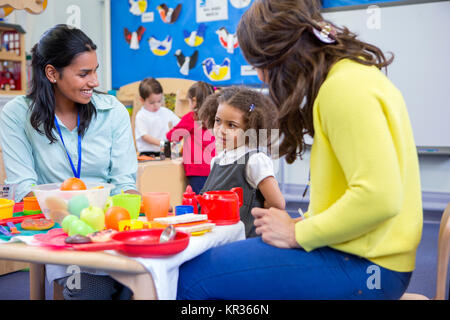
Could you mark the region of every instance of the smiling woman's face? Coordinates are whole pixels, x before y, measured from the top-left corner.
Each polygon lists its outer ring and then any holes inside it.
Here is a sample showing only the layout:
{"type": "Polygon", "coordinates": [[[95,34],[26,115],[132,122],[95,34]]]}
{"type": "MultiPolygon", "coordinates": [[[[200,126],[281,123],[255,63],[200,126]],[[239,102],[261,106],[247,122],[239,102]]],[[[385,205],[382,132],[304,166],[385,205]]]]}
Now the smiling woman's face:
{"type": "Polygon", "coordinates": [[[63,68],[61,72],[57,72],[55,87],[55,95],[59,95],[59,96],[75,103],[86,104],[90,102],[94,88],[99,86],[97,75],[98,64],[96,52],[94,51],[87,51],[78,55],[72,60],[71,64],[63,68]]]}

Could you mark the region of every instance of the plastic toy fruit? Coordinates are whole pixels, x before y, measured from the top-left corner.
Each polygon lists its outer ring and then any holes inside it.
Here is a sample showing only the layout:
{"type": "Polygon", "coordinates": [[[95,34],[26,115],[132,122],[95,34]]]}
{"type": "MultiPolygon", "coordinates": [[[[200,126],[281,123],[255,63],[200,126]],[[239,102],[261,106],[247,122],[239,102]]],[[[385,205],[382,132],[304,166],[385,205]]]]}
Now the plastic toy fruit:
{"type": "Polygon", "coordinates": [[[69,228],[72,222],[79,220],[79,218],[77,216],[73,215],[69,215],[65,217],[62,222],[61,225],[63,229],[66,233],[69,233],[69,228]]]}
{"type": "Polygon", "coordinates": [[[102,209],[98,207],[93,206],[89,206],[81,211],[80,218],[81,220],[85,222],[90,226],[96,231],[104,230],[105,226],[105,215],[102,209]]]}
{"type": "Polygon", "coordinates": [[[108,196],[107,200],[104,207],[104,211],[106,212],[109,208],[113,206],[113,198],[110,196],[108,196]]]}
{"type": "Polygon", "coordinates": [[[85,184],[81,179],[77,178],[67,178],[61,185],[60,190],[65,191],[81,190],[85,190],[87,189],[85,184]]]}
{"type": "Polygon", "coordinates": [[[124,220],[129,220],[131,219],[128,210],[125,209],[121,207],[113,206],[108,209],[105,214],[105,224],[107,229],[110,229],[119,230],[119,224],[118,226],[119,221],[124,220]]]}
{"type": "Polygon", "coordinates": [[[76,220],[72,222],[69,227],[69,231],[68,235],[71,236],[78,234],[84,236],[88,235],[87,234],[95,232],[93,228],[83,221],[79,220],[76,220]]]}
{"type": "Polygon", "coordinates": [[[79,217],[82,210],[89,207],[89,202],[88,198],[84,195],[76,195],[78,196],[74,196],[69,200],[68,205],[68,209],[70,213],[79,217]]]}

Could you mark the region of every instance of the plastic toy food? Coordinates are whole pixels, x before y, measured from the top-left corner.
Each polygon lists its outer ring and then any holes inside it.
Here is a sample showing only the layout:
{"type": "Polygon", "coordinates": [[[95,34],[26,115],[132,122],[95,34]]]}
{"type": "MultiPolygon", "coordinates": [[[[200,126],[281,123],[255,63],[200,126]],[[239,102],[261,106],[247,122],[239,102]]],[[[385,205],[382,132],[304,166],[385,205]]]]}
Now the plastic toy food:
{"type": "Polygon", "coordinates": [[[106,242],[110,241],[112,236],[117,233],[117,231],[112,229],[108,229],[106,230],[98,231],[91,234],[88,234],[88,237],[94,242],[106,242]]]}
{"type": "Polygon", "coordinates": [[[72,235],[78,234],[84,236],[95,231],[93,228],[83,221],[79,220],[76,220],[72,222],[69,227],[69,236],[74,236],[72,235]]]}
{"type": "Polygon", "coordinates": [[[61,224],[62,228],[63,228],[64,232],[69,233],[69,228],[72,222],[73,222],[80,219],[77,216],[73,215],[69,215],[64,218],[61,224]]]}
{"type": "Polygon", "coordinates": [[[21,228],[27,230],[46,230],[51,228],[55,225],[53,220],[43,218],[39,219],[35,219],[27,218],[21,223],[21,228]]]}
{"type": "Polygon", "coordinates": [[[89,207],[89,202],[88,198],[84,195],[76,195],[78,196],[74,196],[69,200],[68,205],[68,209],[70,213],[79,217],[82,210],[89,207]]]}
{"type": "Polygon", "coordinates": [[[119,227],[118,222],[122,220],[130,220],[130,215],[128,211],[129,210],[123,209],[125,208],[113,206],[108,209],[105,214],[105,224],[107,229],[110,229],[119,230],[119,227]]]}
{"type": "Polygon", "coordinates": [[[61,185],[60,190],[65,191],[81,190],[85,190],[87,189],[85,184],[81,179],[77,178],[67,178],[61,185]]]}
{"type": "Polygon", "coordinates": [[[90,238],[86,236],[81,236],[83,235],[75,234],[77,235],[67,237],[65,240],[65,243],[72,244],[81,244],[88,243],[92,242],[90,238]]]}
{"type": "Polygon", "coordinates": [[[103,230],[105,227],[105,215],[102,209],[98,207],[93,206],[89,206],[81,211],[80,218],[81,220],[85,222],[89,225],[96,231],[103,230]]]}

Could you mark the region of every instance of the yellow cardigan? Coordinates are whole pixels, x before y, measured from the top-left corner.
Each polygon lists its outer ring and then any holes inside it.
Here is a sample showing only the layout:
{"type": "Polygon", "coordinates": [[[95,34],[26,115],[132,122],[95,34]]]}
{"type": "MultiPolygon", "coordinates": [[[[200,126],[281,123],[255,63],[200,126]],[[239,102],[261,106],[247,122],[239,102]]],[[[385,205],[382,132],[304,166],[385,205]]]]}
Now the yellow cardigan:
{"type": "Polygon", "coordinates": [[[310,162],[311,178],[310,205],[304,219],[295,224],[296,241],[307,251],[326,246],[365,258],[381,266],[395,271],[406,272],[414,270],[416,250],[421,238],[422,226],[422,205],[418,158],[408,115],[402,95],[379,69],[363,65],[344,58],[333,66],[320,89],[313,108],[313,117],[315,133],[310,162]]]}

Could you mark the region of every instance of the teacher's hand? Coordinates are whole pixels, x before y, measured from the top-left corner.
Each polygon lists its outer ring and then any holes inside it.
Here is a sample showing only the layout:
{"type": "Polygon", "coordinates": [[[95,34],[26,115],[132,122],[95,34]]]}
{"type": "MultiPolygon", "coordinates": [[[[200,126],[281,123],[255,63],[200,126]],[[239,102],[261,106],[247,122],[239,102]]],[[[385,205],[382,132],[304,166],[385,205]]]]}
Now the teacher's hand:
{"type": "Polygon", "coordinates": [[[251,212],[255,219],[254,224],[256,227],[256,233],[261,236],[263,241],[268,244],[281,248],[300,248],[300,247],[295,238],[295,225],[296,221],[290,217],[286,211],[274,208],[267,209],[259,208],[253,208],[251,212]]]}

